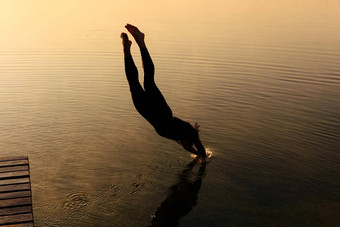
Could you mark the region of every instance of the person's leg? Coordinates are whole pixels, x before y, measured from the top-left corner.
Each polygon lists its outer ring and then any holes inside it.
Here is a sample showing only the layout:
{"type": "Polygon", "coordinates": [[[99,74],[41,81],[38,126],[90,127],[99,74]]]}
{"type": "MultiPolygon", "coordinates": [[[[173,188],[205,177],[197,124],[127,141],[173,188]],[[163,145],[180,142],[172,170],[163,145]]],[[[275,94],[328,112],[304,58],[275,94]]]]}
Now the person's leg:
{"type": "Polygon", "coordinates": [[[170,119],[172,118],[172,112],[164,97],[159,89],[156,84],[154,78],[154,65],[147,49],[145,48],[140,48],[142,58],[144,73],[144,87],[146,96],[150,99],[157,109],[165,116],[170,119]]]}
{"type": "Polygon", "coordinates": [[[138,78],[138,71],[133,60],[132,56],[125,56],[124,58],[125,72],[129,85],[131,93],[132,92],[144,92],[144,90],[140,84],[138,78]]]}
{"type": "Polygon", "coordinates": [[[162,94],[156,85],[154,79],[154,73],[155,71],[153,62],[147,49],[144,40],[145,35],[141,32],[140,32],[138,28],[127,23],[126,27],[127,29],[132,35],[136,41],[140,49],[142,58],[144,73],[144,87],[146,96],[151,100],[153,104],[158,110],[162,112],[169,117],[172,117],[172,112],[162,94]]]}
{"type": "Polygon", "coordinates": [[[142,58],[144,74],[144,87],[146,91],[148,90],[157,89],[157,87],[154,80],[154,76],[155,70],[153,62],[147,48],[140,48],[140,50],[142,58]]]}
{"type": "Polygon", "coordinates": [[[138,78],[138,71],[136,66],[133,60],[130,49],[131,47],[131,42],[128,38],[127,34],[126,33],[122,33],[121,35],[123,46],[124,57],[125,71],[126,75],[130,88],[131,91],[136,89],[140,89],[141,87],[138,78]]]}
{"type": "Polygon", "coordinates": [[[142,58],[143,67],[144,71],[144,88],[146,91],[150,87],[156,86],[154,80],[154,65],[146,47],[144,39],[145,35],[141,32],[140,32],[138,28],[132,25],[128,24],[125,26],[130,33],[131,33],[138,45],[139,46],[142,58]]]}
{"type": "Polygon", "coordinates": [[[142,87],[139,82],[138,77],[138,71],[130,52],[131,42],[128,38],[127,34],[123,33],[121,35],[123,46],[124,57],[125,71],[126,75],[129,85],[132,98],[135,107],[140,114],[144,117],[146,117],[146,107],[145,103],[146,97],[144,89],[142,87]]]}

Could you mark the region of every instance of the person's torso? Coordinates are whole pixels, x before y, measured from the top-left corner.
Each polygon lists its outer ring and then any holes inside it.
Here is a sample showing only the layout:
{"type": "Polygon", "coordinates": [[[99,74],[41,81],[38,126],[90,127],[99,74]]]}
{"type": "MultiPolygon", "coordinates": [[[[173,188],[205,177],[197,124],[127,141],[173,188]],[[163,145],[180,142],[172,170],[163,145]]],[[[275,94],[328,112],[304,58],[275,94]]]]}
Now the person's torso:
{"type": "Polygon", "coordinates": [[[162,122],[162,124],[156,126],[155,129],[158,134],[164,137],[177,141],[177,142],[181,140],[188,140],[193,141],[195,136],[197,132],[190,123],[184,121],[176,117],[173,117],[171,121],[166,122],[162,122]]]}

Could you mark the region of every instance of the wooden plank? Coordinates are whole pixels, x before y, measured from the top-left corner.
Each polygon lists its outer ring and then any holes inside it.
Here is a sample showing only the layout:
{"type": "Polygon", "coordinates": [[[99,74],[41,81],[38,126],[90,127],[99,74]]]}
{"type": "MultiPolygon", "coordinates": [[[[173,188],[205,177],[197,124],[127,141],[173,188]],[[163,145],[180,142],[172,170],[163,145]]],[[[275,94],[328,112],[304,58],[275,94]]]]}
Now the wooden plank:
{"type": "Polygon", "coordinates": [[[0,167],[9,166],[23,165],[27,165],[28,164],[28,160],[26,158],[25,160],[21,160],[5,161],[1,161],[0,163],[0,167]]]}
{"type": "Polygon", "coordinates": [[[0,218],[1,220],[1,216],[17,214],[24,213],[32,213],[32,206],[21,206],[17,207],[13,207],[0,209],[0,218]]]}
{"type": "Polygon", "coordinates": [[[32,201],[30,197],[22,197],[24,198],[20,198],[10,199],[0,200],[0,207],[7,207],[16,206],[27,205],[31,205],[32,203],[32,201]]]}
{"type": "Polygon", "coordinates": [[[33,223],[31,222],[29,223],[22,223],[18,224],[20,223],[15,224],[5,225],[1,225],[1,227],[34,227],[33,223]]]}
{"type": "Polygon", "coordinates": [[[27,165],[21,165],[17,166],[3,167],[0,167],[0,173],[7,172],[18,171],[22,171],[29,170],[29,166],[27,165]]]}
{"type": "Polygon", "coordinates": [[[27,156],[13,156],[7,157],[0,158],[0,227],[34,227],[33,219],[32,208],[31,188],[30,184],[29,171],[29,164],[27,156]]]}
{"type": "Polygon", "coordinates": [[[31,213],[27,213],[25,214],[21,214],[5,216],[1,216],[0,220],[0,224],[11,224],[23,222],[33,221],[33,215],[31,213]]]}
{"type": "Polygon", "coordinates": [[[20,223],[15,224],[5,225],[1,225],[1,227],[34,227],[33,223],[31,222],[29,223],[22,223],[18,224],[20,223]]]}
{"type": "Polygon", "coordinates": [[[9,199],[13,198],[30,197],[31,195],[31,191],[29,190],[25,190],[27,191],[16,191],[12,192],[0,193],[0,199],[9,199]]]}
{"type": "Polygon", "coordinates": [[[0,186],[3,185],[17,184],[24,183],[29,183],[30,181],[28,177],[24,178],[11,179],[1,180],[0,182],[0,186]]]}
{"type": "Polygon", "coordinates": [[[27,171],[16,171],[12,172],[0,173],[0,180],[6,178],[12,178],[19,177],[28,176],[29,174],[29,172],[27,171]]]}
{"type": "Polygon", "coordinates": [[[27,160],[28,158],[28,156],[10,156],[6,157],[0,157],[0,162],[2,161],[17,160],[25,160],[23,159],[27,160]]]}
{"type": "Polygon", "coordinates": [[[26,190],[30,190],[30,184],[28,183],[24,183],[22,184],[18,184],[10,185],[0,186],[0,192],[6,192],[15,191],[26,190]]]}

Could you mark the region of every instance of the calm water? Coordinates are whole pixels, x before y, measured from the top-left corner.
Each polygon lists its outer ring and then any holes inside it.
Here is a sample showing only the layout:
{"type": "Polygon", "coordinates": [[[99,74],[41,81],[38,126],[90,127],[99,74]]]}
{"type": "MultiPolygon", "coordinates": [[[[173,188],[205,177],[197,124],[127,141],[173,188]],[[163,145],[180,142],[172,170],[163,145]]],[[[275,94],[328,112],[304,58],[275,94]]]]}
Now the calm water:
{"type": "MultiPolygon", "coordinates": [[[[153,216],[155,222],[168,219],[181,226],[314,226],[335,225],[339,223],[340,201],[339,197],[340,95],[340,2],[335,0],[272,1],[268,0],[224,1],[172,1],[168,3],[157,3],[153,1],[72,1],[5,0],[0,2],[0,156],[28,154],[30,159],[35,222],[37,226],[149,226],[153,216]],[[125,77],[119,36],[126,22],[135,24],[146,33],[146,40],[156,67],[156,81],[177,117],[201,124],[201,138],[206,147],[213,152],[213,157],[205,166],[199,163],[192,163],[192,170],[188,166],[194,159],[172,141],[159,137],[152,128],[134,109],[125,77]],[[182,215],[176,215],[176,211],[181,211],[182,215]]],[[[141,64],[137,46],[133,43],[133,54],[141,73],[141,64]]]]}

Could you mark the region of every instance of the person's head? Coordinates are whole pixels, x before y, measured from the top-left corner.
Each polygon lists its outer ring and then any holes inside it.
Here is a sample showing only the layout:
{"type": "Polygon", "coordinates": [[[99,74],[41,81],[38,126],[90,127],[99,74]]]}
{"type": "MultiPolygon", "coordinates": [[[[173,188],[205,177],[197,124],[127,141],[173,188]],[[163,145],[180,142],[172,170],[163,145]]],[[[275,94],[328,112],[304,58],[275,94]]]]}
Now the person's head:
{"type": "Polygon", "coordinates": [[[187,147],[192,147],[196,140],[197,141],[199,139],[198,132],[198,127],[197,122],[194,126],[192,125],[188,122],[181,120],[177,118],[174,118],[173,124],[170,126],[176,129],[172,131],[176,133],[176,139],[174,139],[182,145],[180,146],[187,147]]]}
{"type": "Polygon", "coordinates": [[[183,147],[192,147],[194,143],[194,141],[197,141],[198,139],[198,131],[192,127],[191,126],[191,130],[187,130],[185,134],[184,136],[183,134],[183,137],[179,139],[180,143],[183,147]]]}

